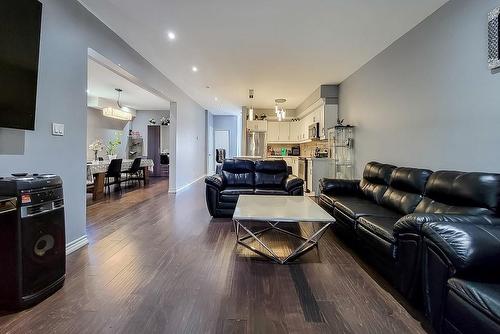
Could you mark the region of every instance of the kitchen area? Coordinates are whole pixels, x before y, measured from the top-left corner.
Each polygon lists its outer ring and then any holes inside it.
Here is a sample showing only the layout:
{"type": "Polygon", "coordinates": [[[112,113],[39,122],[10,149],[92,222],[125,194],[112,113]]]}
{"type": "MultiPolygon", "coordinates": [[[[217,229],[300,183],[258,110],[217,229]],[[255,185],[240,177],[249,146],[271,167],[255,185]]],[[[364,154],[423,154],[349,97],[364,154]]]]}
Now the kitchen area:
{"type": "Polygon", "coordinates": [[[278,104],[285,99],[278,99],[275,110],[246,110],[247,118],[244,123],[246,131],[244,153],[240,158],[257,160],[262,159],[277,159],[284,160],[291,169],[292,174],[296,175],[305,180],[306,193],[313,196],[319,193],[319,180],[324,177],[337,178],[353,178],[353,127],[343,125],[338,116],[338,85],[322,85],[294,110],[285,110],[278,104]]]}

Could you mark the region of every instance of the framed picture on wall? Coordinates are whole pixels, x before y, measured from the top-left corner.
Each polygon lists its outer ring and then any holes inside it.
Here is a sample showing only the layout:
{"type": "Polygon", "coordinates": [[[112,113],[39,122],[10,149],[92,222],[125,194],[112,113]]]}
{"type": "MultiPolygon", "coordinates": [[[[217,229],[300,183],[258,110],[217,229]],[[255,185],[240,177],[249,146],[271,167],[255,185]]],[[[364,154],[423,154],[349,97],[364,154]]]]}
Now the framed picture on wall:
{"type": "Polygon", "coordinates": [[[500,6],[491,11],[488,15],[488,65],[490,69],[495,69],[500,67],[500,54],[499,45],[500,47],[499,38],[500,37],[499,30],[500,26],[499,24],[500,6]]]}

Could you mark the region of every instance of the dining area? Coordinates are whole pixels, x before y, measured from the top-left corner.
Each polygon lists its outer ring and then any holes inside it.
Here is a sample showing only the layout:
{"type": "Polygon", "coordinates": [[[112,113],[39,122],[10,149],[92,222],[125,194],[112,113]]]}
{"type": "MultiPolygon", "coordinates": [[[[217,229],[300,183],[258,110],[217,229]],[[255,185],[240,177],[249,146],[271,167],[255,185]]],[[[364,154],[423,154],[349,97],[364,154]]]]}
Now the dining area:
{"type": "Polygon", "coordinates": [[[145,186],[149,183],[150,171],[154,166],[154,160],[140,157],[133,159],[116,159],[104,160],[104,158],[100,158],[94,161],[87,162],[87,193],[92,194],[92,200],[99,200],[111,194],[112,190],[122,191],[122,183],[128,187],[137,186],[145,186]]]}

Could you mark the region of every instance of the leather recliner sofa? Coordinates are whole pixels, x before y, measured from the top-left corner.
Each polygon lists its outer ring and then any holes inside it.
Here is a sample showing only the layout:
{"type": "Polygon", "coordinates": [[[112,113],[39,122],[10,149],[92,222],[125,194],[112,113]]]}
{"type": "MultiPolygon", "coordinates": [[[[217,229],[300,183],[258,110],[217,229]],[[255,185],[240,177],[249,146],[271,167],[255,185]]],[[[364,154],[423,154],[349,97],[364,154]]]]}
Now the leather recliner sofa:
{"type": "MultiPolygon", "coordinates": [[[[488,225],[497,214],[497,209],[500,175],[489,173],[469,173],[450,171],[433,172],[425,169],[407,168],[371,162],[366,165],[362,180],[346,180],[324,179],[320,181],[320,204],[336,218],[335,229],[342,234],[348,236],[355,246],[367,250],[368,255],[403,295],[416,304],[422,306],[436,328],[440,326],[445,310],[436,300],[441,300],[447,290],[446,279],[436,280],[434,276],[426,279],[424,268],[429,265],[425,256],[428,243],[423,233],[431,227],[450,223],[475,225],[478,221],[488,225]],[[436,291],[441,291],[441,295],[424,293],[426,282],[434,282],[436,291]],[[436,303],[441,306],[431,306],[436,303]]],[[[467,243],[464,239],[461,248],[467,248],[467,243]]],[[[429,273],[436,272],[430,269],[429,273]]]]}
{"type": "Polygon", "coordinates": [[[263,160],[254,162],[248,160],[226,159],[223,164],[220,173],[206,177],[205,181],[206,185],[206,202],[210,215],[216,218],[225,217],[232,217],[239,195],[283,195],[302,196],[304,181],[294,175],[290,175],[285,161],[281,160],[263,160]]]}

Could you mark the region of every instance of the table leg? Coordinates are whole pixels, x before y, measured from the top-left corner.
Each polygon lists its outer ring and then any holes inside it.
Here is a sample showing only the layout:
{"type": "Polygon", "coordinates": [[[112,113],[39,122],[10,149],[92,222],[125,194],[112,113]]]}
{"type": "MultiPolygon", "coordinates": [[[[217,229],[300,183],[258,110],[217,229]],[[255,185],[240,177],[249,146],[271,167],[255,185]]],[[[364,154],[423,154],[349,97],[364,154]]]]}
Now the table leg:
{"type": "Polygon", "coordinates": [[[104,198],[104,193],[105,177],[105,173],[97,173],[93,175],[94,179],[93,196],[93,200],[98,200],[104,198]]]}
{"type": "Polygon", "coordinates": [[[149,169],[148,167],[144,167],[142,168],[143,172],[143,179],[144,185],[147,185],[149,182],[149,169]]]}

